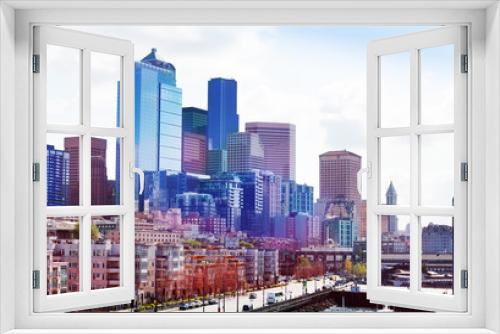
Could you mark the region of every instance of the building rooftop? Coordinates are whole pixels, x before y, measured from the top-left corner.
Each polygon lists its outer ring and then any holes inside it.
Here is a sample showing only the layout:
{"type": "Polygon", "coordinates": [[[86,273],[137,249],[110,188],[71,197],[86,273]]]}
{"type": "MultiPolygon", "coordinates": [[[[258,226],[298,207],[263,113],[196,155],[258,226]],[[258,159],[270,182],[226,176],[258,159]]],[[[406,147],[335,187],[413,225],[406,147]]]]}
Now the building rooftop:
{"type": "Polygon", "coordinates": [[[161,68],[166,70],[170,70],[174,71],[176,70],[173,64],[170,63],[160,59],[156,57],[157,50],[156,48],[152,48],[150,53],[141,60],[142,63],[150,64],[150,65],[161,68]]]}

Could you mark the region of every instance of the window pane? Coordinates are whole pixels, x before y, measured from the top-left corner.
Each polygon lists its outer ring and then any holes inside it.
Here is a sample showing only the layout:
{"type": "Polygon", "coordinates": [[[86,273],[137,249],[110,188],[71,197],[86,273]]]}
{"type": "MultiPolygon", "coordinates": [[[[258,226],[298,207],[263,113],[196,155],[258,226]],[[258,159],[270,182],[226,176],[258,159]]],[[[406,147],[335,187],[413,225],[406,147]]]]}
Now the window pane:
{"type": "Polygon", "coordinates": [[[409,216],[394,216],[380,216],[381,238],[381,285],[385,286],[402,287],[409,288],[410,282],[410,233],[409,216]]]}
{"type": "Polygon", "coordinates": [[[92,217],[91,231],[92,253],[92,280],[91,289],[100,289],[120,286],[120,216],[100,216],[98,217],[92,217]]]}
{"type": "Polygon", "coordinates": [[[420,88],[421,100],[421,124],[442,124],[453,123],[454,117],[454,49],[453,45],[439,47],[420,50],[421,78],[420,88]]]}
{"type": "Polygon", "coordinates": [[[47,137],[47,206],[67,206],[80,204],[80,148],[80,137],[73,135],[49,133],[47,137]]]}
{"type": "Polygon", "coordinates": [[[431,292],[441,294],[453,294],[453,275],[454,271],[453,246],[454,235],[453,228],[453,217],[420,217],[422,236],[422,276],[421,289],[426,292],[431,292]]]}
{"type": "Polygon", "coordinates": [[[380,127],[405,127],[410,125],[410,53],[406,52],[392,55],[380,56],[380,127]]]}
{"type": "Polygon", "coordinates": [[[380,196],[379,203],[390,205],[409,205],[410,181],[410,141],[408,136],[403,136],[399,137],[385,137],[380,139],[380,196]]]}
{"type": "Polygon", "coordinates": [[[164,123],[160,123],[160,134],[165,135],[173,136],[175,137],[179,137],[179,139],[182,135],[182,129],[180,121],[179,124],[180,125],[173,125],[164,123]]]}
{"type": "Polygon", "coordinates": [[[91,140],[91,197],[91,205],[118,205],[121,203],[120,198],[120,154],[121,138],[99,137],[92,137],[91,140]]]}
{"type": "Polygon", "coordinates": [[[421,136],[421,204],[432,206],[453,206],[454,186],[453,182],[454,180],[454,135],[450,133],[442,134],[425,135],[421,136]]]}
{"type": "Polygon", "coordinates": [[[119,83],[121,75],[121,56],[91,52],[91,126],[98,127],[119,127],[119,83]]]}
{"type": "Polygon", "coordinates": [[[77,49],[51,45],[47,45],[47,124],[59,124],[74,125],[80,123],[80,96],[81,64],[81,50],[77,49]]]}
{"type": "Polygon", "coordinates": [[[79,291],[79,227],[80,217],[47,217],[47,295],[75,292],[79,291]]]}

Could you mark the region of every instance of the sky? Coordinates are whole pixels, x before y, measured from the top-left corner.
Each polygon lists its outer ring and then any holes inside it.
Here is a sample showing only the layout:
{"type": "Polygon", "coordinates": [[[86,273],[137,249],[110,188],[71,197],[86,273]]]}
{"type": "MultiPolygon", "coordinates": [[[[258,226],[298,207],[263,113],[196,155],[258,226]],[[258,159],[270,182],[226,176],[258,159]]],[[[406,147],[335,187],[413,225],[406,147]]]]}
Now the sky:
{"type": "MultiPolygon", "coordinates": [[[[177,72],[177,86],[182,89],[183,106],[207,107],[207,84],[209,79],[215,77],[234,78],[238,83],[238,112],[240,116],[240,131],[244,131],[245,123],[250,121],[289,122],[296,125],[297,161],[296,169],[297,182],[315,186],[315,199],[319,193],[319,155],[330,150],[349,150],[362,156],[362,165],[366,164],[366,54],[368,43],[374,40],[429,29],[429,27],[389,27],[251,26],[244,27],[210,26],[123,26],[70,27],[70,28],[129,40],[134,43],[135,60],[139,60],[148,54],[153,47],[158,49],[157,56],[175,65],[177,72]]],[[[392,180],[402,201],[409,193],[409,183],[405,175],[409,161],[393,158],[407,155],[407,145],[397,144],[386,144],[387,175],[382,175],[382,188],[392,180]]],[[[387,108],[388,120],[404,120],[401,114],[406,97],[401,88],[404,80],[404,61],[393,61],[393,69],[388,68],[388,92],[394,101],[387,108]]],[[[429,70],[422,76],[429,81],[429,101],[441,100],[443,93],[433,88],[432,83],[442,84],[446,75],[434,77],[433,69],[444,68],[439,62],[429,61],[429,70]]],[[[448,200],[450,187],[445,168],[440,175],[425,182],[431,188],[438,182],[440,186],[432,189],[430,197],[448,200]]],[[[449,159],[447,139],[434,138],[426,142],[437,147],[442,144],[443,150],[430,155],[428,159],[449,159]]],[[[94,94],[98,95],[97,100],[109,103],[111,87],[96,77],[94,94]]],[[[106,72],[107,62],[103,59],[99,66],[105,78],[113,78],[113,69],[106,72]]],[[[440,114],[440,110],[429,109],[428,114],[440,114]]]]}

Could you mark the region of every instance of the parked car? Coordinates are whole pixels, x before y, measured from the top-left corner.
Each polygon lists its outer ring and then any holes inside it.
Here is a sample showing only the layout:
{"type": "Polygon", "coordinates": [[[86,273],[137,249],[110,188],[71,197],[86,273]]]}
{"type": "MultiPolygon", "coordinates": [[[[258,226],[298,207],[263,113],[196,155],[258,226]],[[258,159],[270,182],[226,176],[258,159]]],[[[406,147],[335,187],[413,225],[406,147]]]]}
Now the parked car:
{"type": "Polygon", "coordinates": [[[188,304],[189,303],[183,303],[179,305],[179,310],[184,311],[189,309],[190,308],[188,304]]]}
{"type": "Polygon", "coordinates": [[[253,305],[249,304],[245,304],[244,306],[243,304],[242,311],[243,312],[249,312],[253,310],[253,305]]]}
{"type": "Polygon", "coordinates": [[[249,294],[249,299],[254,300],[252,299],[257,299],[257,294],[254,292],[253,292],[249,294]]]}
{"type": "Polygon", "coordinates": [[[201,300],[196,300],[192,302],[194,308],[195,307],[199,307],[203,306],[203,304],[201,300]]]}
{"type": "Polygon", "coordinates": [[[208,300],[208,304],[210,305],[214,305],[218,304],[218,301],[216,299],[212,298],[208,300]]]}

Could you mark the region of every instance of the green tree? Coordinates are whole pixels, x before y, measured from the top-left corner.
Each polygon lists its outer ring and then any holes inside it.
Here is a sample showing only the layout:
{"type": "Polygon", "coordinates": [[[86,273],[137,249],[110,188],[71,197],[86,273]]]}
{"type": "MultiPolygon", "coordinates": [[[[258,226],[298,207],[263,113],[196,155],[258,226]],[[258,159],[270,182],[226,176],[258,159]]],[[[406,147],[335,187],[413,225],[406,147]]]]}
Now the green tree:
{"type": "Polygon", "coordinates": [[[353,266],[352,261],[350,259],[346,259],[344,263],[344,269],[347,274],[350,275],[352,274],[353,266]]]}
{"type": "Polygon", "coordinates": [[[191,248],[198,248],[202,246],[202,242],[198,240],[190,239],[189,241],[188,239],[188,244],[189,244],[191,248]]]}
{"type": "MultiPolygon", "coordinates": [[[[91,224],[91,240],[94,241],[98,240],[101,236],[101,234],[98,227],[95,224],[91,224]]],[[[73,238],[77,239],[79,238],[80,230],[79,232],[80,224],[76,224],[73,230],[73,238]]]]}
{"type": "Polygon", "coordinates": [[[366,276],[367,271],[366,266],[363,262],[357,262],[354,266],[352,270],[354,275],[357,277],[361,278],[365,278],[366,276]]]}
{"type": "Polygon", "coordinates": [[[249,249],[253,249],[254,247],[255,246],[251,243],[243,240],[241,240],[239,244],[240,244],[240,247],[249,249]]]}

